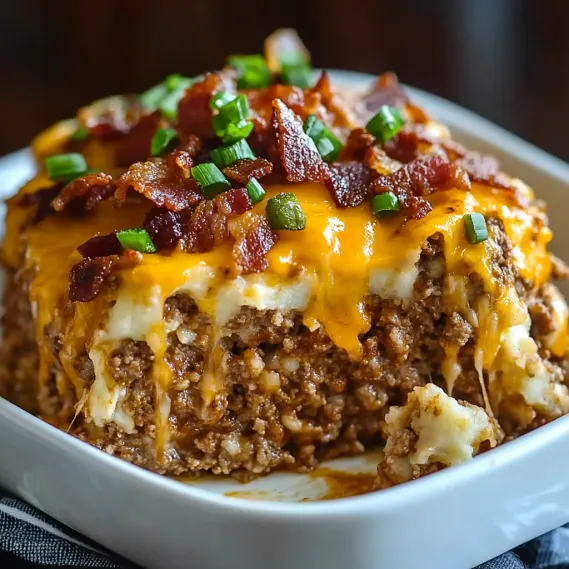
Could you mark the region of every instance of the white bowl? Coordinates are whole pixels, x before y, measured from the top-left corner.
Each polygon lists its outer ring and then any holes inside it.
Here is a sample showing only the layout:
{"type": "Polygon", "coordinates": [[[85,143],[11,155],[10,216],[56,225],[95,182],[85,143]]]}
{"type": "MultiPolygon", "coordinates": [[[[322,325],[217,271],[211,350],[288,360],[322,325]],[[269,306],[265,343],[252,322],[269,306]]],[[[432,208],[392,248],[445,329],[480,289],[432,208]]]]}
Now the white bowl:
{"type": "MultiPolygon", "coordinates": [[[[217,568],[225,569],[467,569],[569,521],[569,417],[565,417],[464,464],[395,488],[355,497],[327,501],[297,502],[302,498],[316,498],[322,491],[322,485],[307,476],[276,473],[245,487],[231,480],[204,481],[197,484],[184,484],[145,471],[88,446],[0,399],[0,484],[48,514],[144,567],[155,569],[217,568]],[[227,491],[251,491],[248,501],[226,496],[227,491]]],[[[449,126],[457,139],[472,148],[496,155],[506,169],[535,187],[539,196],[547,201],[555,237],[552,250],[569,260],[569,194],[566,187],[569,176],[568,165],[465,110],[437,97],[412,89],[413,98],[449,126]]],[[[0,159],[2,194],[8,197],[33,170],[29,154],[25,150],[0,159]]],[[[334,467],[354,471],[374,467],[365,457],[334,462],[334,467]]],[[[370,80],[369,76],[335,72],[336,81],[358,87],[370,80]]]]}

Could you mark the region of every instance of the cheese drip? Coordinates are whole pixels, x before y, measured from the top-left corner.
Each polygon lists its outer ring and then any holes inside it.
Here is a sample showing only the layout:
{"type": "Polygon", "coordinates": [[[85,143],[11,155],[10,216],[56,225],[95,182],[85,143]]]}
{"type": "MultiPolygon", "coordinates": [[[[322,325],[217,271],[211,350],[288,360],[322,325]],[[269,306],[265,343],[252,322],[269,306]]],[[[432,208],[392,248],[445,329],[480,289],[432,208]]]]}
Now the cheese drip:
{"type": "MultiPolygon", "coordinates": [[[[280,232],[280,240],[268,254],[269,267],[264,273],[228,279],[226,275],[234,268],[230,244],[202,254],[173,253],[145,255],[139,265],[123,273],[120,288],[105,291],[94,302],[75,305],[75,313],[68,322],[62,313],[67,299],[69,268],[81,258],[75,248],[97,233],[103,234],[120,229],[141,226],[146,209],[140,204],[128,203],[117,212],[110,203],[100,203],[88,218],[78,219],[54,215],[20,233],[19,229],[30,213],[10,199],[3,258],[11,267],[18,268],[22,239],[26,246],[27,267],[35,272],[30,287],[30,299],[36,310],[36,327],[40,356],[39,383],[43,383],[56,363],[44,331],[52,324],[56,329],[65,322],[59,361],[80,400],[86,400],[84,412],[99,427],[112,420],[128,431],[135,427],[132,418],[123,406],[128,391],[116,382],[108,365],[108,356],[123,338],[146,342],[154,353],[152,377],[155,387],[155,416],[159,454],[167,449],[170,402],[168,393],[173,373],[166,359],[167,333],[162,319],[165,300],[179,291],[190,295],[215,328],[201,385],[204,403],[211,402],[224,389],[218,344],[225,324],[244,306],[265,309],[300,310],[310,330],[322,325],[334,343],[355,359],[361,358],[360,336],[370,329],[370,318],[364,307],[367,294],[410,301],[422,247],[430,236],[442,234],[446,266],[444,299],[447,310],[461,313],[479,332],[476,356],[481,375],[499,365],[500,377],[509,370],[509,361],[502,347],[509,337],[507,331],[522,325],[527,316],[513,288],[503,288],[491,269],[492,240],[473,246],[467,241],[462,218],[465,213],[477,212],[502,218],[521,275],[538,287],[548,280],[551,270],[547,245],[551,238],[550,230],[539,222],[536,208],[519,209],[508,193],[475,184],[471,192],[453,190],[429,196],[433,211],[424,218],[401,225],[401,217],[375,219],[367,203],[357,208],[337,209],[323,184],[305,184],[267,187],[267,199],[283,191],[296,193],[308,220],[305,231],[280,232]],[[86,399],[82,380],[72,365],[75,358],[86,351],[94,362],[96,378],[86,399]],[[468,299],[468,280],[471,273],[479,275],[485,300],[472,307],[468,299]]],[[[449,351],[442,369],[451,389],[460,372],[456,353],[449,351]]],[[[86,151],[90,165],[104,169],[109,160],[109,154],[89,145],[86,151]]],[[[50,184],[41,173],[21,191],[34,191],[50,184]]],[[[550,340],[560,354],[567,346],[567,332],[550,340]]],[[[46,140],[35,143],[39,155],[49,154],[46,140]]],[[[266,200],[257,205],[254,211],[263,213],[266,200]]],[[[524,192],[531,198],[531,189],[524,192]]]]}

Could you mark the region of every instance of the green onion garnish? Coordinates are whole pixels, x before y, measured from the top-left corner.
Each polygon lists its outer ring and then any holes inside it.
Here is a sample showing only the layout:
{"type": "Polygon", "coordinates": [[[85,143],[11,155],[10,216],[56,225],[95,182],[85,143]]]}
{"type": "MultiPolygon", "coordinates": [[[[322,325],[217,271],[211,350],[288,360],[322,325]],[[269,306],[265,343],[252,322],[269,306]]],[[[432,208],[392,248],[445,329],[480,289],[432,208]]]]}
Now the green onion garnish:
{"type": "Polygon", "coordinates": [[[204,194],[207,199],[211,199],[217,195],[227,190],[231,187],[231,184],[216,165],[212,163],[203,163],[191,168],[191,173],[201,186],[204,194]]]}
{"type": "Polygon", "coordinates": [[[213,95],[210,101],[210,108],[216,110],[214,109],[219,109],[226,104],[236,98],[236,95],[228,92],[218,92],[213,95]]]}
{"type": "Polygon", "coordinates": [[[212,123],[215,134],[222,139],[225,144],[231,144],[249,136],[254,127],[253,123],[246,120],[250,113],[247,97],[242,94],[234,98],[219,108],[219,113],[213,117],[212,123]]]}
{"type": "Polygon", "coordinates": [[[254,204],[259,203],[265,196],[266,192],[262,186],[255,178],[251,178],[249,182],[247,183],[246,188],[249,197],[253,205],[254,204]]]}
{"type": "Polygon", "coordinates": [[[151,145],[151,152],[152,156],[157,156],[161,154],[174,140],[178,138],[178,134],[176,130],[171,128],[159,128],[155,133],[152,140],[151,145]]]}
{"type": "Polygon", "coordinates": [[[163,116],[167,119],[172,121],[176,119],[178,110],[178,104],[180,100],[181,100],[185,93],[185,89],[180,89],[169,93],[165,96],[159,104],[158,107],[163,116]]]}
{"type": "Polygon", "coordinates": [[[211,153],[211,157],[214,164],[220,168],[228,166],[237,160],[244,159],[255,159],[256,157],[245,139],[242,139],[228,146],[214,149],[211,153]]]}
{"type": "Polygon", "coordinates": [[[399,201],[396,195],[391,192],[383,192],[373,197],[371,204],[373,214],[377,216],[389,215],[396,212],[400,209],[399,205],[399,201]]]}
{"type": "Polygon", "coordinates": [[[219,108],[219,115],[225,120],[227,124],[232,123],[237,123],[242,120],[247,118],[249,115],[249,109],[248,100],[245,95],[241,94],[236,97],[219,108]]]}
{"type": "Polygon", "coordinates": [[[227,64],[238,72],[238,89],[257,89],[267,87],[271,84],[272,78],[270,71],[263,56],[259,55],[233,55],[228,58],[227,64]]]}
{"type": "Polygon", "coordinates": [[[310,114],[306,119],[303,127],[306,134],[312,138],[320,154],[325,161],[332,162],[336,159],[342,147],[340,140],[313,114],[310,114]]]}
{"type": "Polygon", "coordinates": [[[318,119],[315,114],[310,114],[305,121],[303,127],[304,132],[311,138],[314,140],[316,140],[326,133],[327,129],[323,122],[318,119]]]}
{"type": "Polygon", "coordinates": [[[296,64],[283,63],[281,69],[281,80],[283,84],[291,85],[295,85],[302,88],[307,88],[311,86],[312,70],[310,66],[304,62],[296,64]]]}
{"type": "Polygon", "coordinates": [[[489,235],[485,218],[481,213],[473,213],[471,214],[466,214],[463,218],[468,239],[469,239],[470,243],[475,244],[482,242],[488,239],[489,235]]]}
{"type": "Polygon", "coordinates": [[[146,108],[153,111],[159,109],[165,118],[169,120],[175,120],[177,116],[177,107],[186,90],[199,80],[199,77],[191,78],[184,77],[179,74],[172,74],[166,78],[163,82],[151,88],[140,96],[140,102],[146,108]]]}
{"type": "Polygon", "coordinates": [[[192,78],[184,77],[179,74],[172,74],[165,79],[164,83],[168,91],[170,92],[182,89],[182,90],[186,90],[196,82],[196,78],[192,78]]]}
{"type": "Polygon", "coordinates": [[[387,105],[383,105],[376,114],[369,121],[366,126],[367,131],[371,133],[379,142],[384,143],[394,137],[399,131],[405,122],[403,115],[400,109],[396,107],[392,107],[387,105]]]}
{"type": "Polygon", "coordinates": [[[71,135],[71,139],[75,141],[83,141],[87,139],[90,133],[89,129],[86,128],[82,126],[79,126],[71,135]]]}
{"type": "Polygon", "coordinates": [[[152,253],[156,252],[156,248],[148,232],[144,229],[127,229],[116,232],[116,236],[124,249],[134,250],[143,253],[152,253]]]}
{"type": "Polygon", "coordinates": [[[253,123],[245,120],[243,120],[238,123],[230,123],[223,134],[222,139],[225,144],[231,144],[235,142],[248,137],[251,133],[254,127],[253,123]]]}
{"type": "Polygon", "coordinates": [[[160,103],[169,92],[166,86],[162,83],[161,83],[152,87],[140,95],[140,102],[146,109],[153,110],[157,109],[160,103]]]}
{"type": "Polygon", "coordinates": [[[296,195],[292,193],[281,193],[269,199],[266,206],[266,211],[271,227],[278,230],[290,230],[294,231],[304,229],[306,225],[306,218],[299,201],[296,195]]]}
{"type": "Polygon", "coordinates": [[[69,182],[85,174],[88,169],[87,163],[82,154],[76,153],[69,153],[50,156],[45,159],[45,163],[47,174],[50,180],[54,181],[69,182]]]}
{"type": "Polygon", "coordinates": [[[334,143],[328,137],[322,137],[315,142],[318,151],[324,160],[328,162],[332,162],[337,156],[341,147],[338,140],[339,147],[336,147],[334,143]]]}

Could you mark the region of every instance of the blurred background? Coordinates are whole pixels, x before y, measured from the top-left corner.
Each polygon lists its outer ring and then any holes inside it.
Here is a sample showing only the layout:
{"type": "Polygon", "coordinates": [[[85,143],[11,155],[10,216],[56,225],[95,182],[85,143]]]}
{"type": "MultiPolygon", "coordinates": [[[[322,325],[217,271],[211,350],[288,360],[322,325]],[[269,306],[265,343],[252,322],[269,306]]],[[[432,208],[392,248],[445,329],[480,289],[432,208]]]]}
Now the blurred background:
{"type": "Polygon", "coordinates": [[[26,145],[36,132],[57,120],[73,115],[76,107],[108,94],[129,91],[139,92],[175,71],[190,76],[222,65],[228,53],[261,53],[264,37],[278,27],[295,27],[312,53],[315,67],[351,69],[375,74],[394,69],[402,81],[448,98],[486,117],[568,161],[569,157],[569,0],[289,0],[280,3],[263,0],[70,0],[5,0],[0,7],[0,155],[26,145]]]}

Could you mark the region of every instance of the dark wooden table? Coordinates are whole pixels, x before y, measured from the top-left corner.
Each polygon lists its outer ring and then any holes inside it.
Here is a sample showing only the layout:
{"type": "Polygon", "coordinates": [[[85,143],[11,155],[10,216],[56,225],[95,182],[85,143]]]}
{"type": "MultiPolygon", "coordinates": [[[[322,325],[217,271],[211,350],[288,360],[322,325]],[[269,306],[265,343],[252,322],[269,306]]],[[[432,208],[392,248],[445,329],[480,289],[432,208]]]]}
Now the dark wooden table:
{"type": "Polygon", "coordinates": [[[25,145],[35,133],[56,120],[72,115],[78,106],[96,98],[117,92],[140,91],[176,70],[189,76],[221,65],[229,52],[260,52],[264,36],[281,26],[294,26],[305,39],[316,66],[352,69],[376,74],[387,69],[396,70],[402,81],[452,99],[561,157],[569,161],[569,2],[562,0],[302,0],[271,2],[264,0],[100,0],[93,2],[70,0],[23,0],[3,3],[0,15],[0,155],[25,145]]]}

